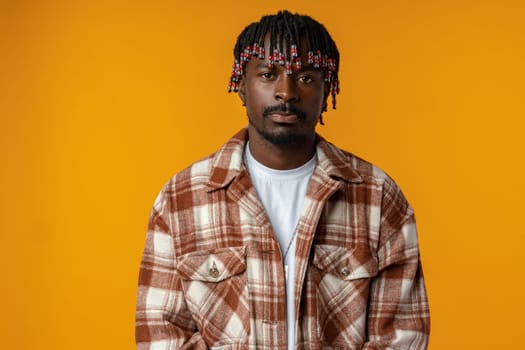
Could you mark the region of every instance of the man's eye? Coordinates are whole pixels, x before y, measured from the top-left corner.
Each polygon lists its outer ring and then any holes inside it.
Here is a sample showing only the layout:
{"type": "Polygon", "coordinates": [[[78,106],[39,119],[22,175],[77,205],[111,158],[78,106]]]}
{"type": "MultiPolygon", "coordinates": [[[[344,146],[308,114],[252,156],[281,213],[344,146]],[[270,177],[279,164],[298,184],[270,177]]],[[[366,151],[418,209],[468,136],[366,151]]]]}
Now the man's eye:
{"type": "Polygon", "coordinates": [[[260,77],[264,79],[268,79],[267,80],[272,78],[273,77],[273,73],[269,72],[264,72],[260,74],[260,77]]]}
{"type": "Polygon", "coordinates": [[[308,84],[314,81],[313,80],[310,76],[300,76],[298,79],[300,82],[308,84]]]}

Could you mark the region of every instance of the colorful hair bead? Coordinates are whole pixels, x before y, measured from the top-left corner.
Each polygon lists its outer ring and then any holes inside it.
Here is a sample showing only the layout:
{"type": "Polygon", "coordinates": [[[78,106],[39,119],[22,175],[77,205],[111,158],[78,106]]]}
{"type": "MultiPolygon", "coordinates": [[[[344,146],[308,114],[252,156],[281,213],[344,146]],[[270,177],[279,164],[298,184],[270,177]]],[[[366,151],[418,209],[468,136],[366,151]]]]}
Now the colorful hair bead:
{"type": "Polygon", "coordinates": [[[290,56],[292,60],[298,57],[297,47],[294,43],[292,46],[291,44],[290,51],[290,56]]]}
{"type": "Polygon", "coordinates": [[[292,73],[292,65],[290,61],[288,59],[285,63],[286,69],[286,73],[289,75],[293,74],[292,73]]]}
{"type": "Polygon", "coordinates": [[[312,64],[314,63],[314,56],[313,51],[308,51],[307,57],[308,55],[308,59],[307,63],[311,65],[312,64]]]}
{"type": "Polygon", "coordinates": [[[295,60],[295,65],[297,70],[300,71],[302,70],[302,62],[301,57],[296,57],[295,60]]]}

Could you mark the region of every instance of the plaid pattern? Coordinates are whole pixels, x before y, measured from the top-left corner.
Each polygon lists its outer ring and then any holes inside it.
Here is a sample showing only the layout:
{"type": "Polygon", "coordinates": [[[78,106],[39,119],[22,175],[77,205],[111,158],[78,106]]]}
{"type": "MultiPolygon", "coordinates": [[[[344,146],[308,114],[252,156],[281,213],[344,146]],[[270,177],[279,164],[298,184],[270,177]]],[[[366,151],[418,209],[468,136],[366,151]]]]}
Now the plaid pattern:
{"type": "MultiPolygon", "coordinates": [[[[243,129],[213,155],[178,173],[166,184],[156,200],[152,211],[140,270],[136,322],[137,349],[261,349],[266,350],[286,349],[286,316],[284,271],[279,247],[268,218],[257,196],[242,160],[247,134],[243,129]]],[[[317,147],[318,163],[310,181],[301,218],[298,225],[295,276],[296,341],[298,349],[426,349],[429,335],[429,313],[421,266],[413,211],[394,182],[384,173],[369,163],[337,148],[320,137],[317,147]]]]}

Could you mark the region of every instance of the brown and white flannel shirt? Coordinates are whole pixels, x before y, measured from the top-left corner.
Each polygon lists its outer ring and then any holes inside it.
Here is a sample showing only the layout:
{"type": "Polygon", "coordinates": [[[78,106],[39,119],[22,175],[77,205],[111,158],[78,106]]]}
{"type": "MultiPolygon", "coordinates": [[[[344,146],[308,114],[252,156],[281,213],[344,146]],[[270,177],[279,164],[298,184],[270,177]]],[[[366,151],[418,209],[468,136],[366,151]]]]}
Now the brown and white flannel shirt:
{"type": "MultiPolygon", "coordinates": [[[[136,320],[136,338],[138,350],[221,349],[287,350],[285,279],[281,254],[268,217],[257,195],[243,161],[247,133],[244,128],[214,154],[177,174],[165,185],[155,202],[151,215],[140,271],[136,320]]],[[[295,303],[296,349],[426,349],[429,335],[429,311],[419,256],[418,243],[413,211],[394,182],[378,168],[363,160],[334,146],[318,135],[317,154],[318,162],[309,184],[302,214],[298,225],[295,276],[295,303]]]]}

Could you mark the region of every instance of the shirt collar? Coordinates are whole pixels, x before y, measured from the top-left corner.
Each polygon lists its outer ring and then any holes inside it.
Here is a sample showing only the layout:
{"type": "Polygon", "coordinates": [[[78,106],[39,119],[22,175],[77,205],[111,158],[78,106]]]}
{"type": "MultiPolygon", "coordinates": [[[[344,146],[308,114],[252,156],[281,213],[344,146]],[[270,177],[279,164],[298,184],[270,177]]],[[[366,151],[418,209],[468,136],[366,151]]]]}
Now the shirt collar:
{"type": "MultiPolygon", "coordinates": [[[[245,147],[248,136],[247,127],[239,131],[220,148],[211,158],[211,165],[210,176],[208,182],[208,187],[210,191],[228,186],[241,172],[245,170],[243,163],[245,147]]],[[[323,172],[330,177],[342,181],[347,181],[353,183],[357,183],[364,182],[358,171],[353,166],[355,163],[355,156],[340,149],[327,141],[321,136],[317,134],[317,154],[318,162],[317,167],[323,172]]]]}

